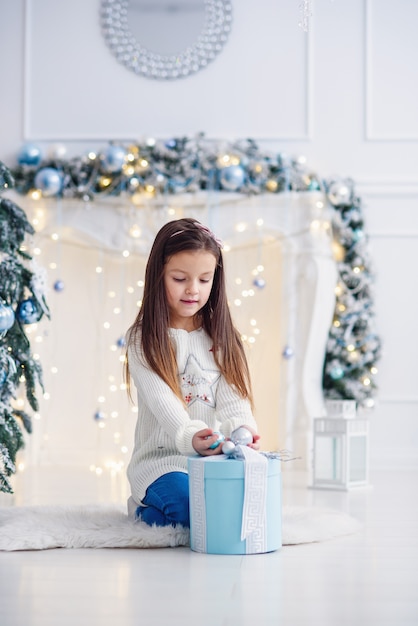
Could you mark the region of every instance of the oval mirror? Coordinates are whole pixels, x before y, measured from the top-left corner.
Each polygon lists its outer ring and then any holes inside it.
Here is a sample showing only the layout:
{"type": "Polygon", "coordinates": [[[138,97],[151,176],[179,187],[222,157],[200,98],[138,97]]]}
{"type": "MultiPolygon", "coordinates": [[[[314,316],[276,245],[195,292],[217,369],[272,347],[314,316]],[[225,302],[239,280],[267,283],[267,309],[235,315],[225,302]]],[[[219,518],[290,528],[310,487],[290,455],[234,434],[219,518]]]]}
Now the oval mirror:
{"type": "Polygon", "coordinates": [[[206,67],[220,53],[228,38],[232,23],[232,6],[230,0],[101,0],[101,26],[106,43],[117,60],[130,70],[144,77],[163,80],[184,78],[206,67]]]}

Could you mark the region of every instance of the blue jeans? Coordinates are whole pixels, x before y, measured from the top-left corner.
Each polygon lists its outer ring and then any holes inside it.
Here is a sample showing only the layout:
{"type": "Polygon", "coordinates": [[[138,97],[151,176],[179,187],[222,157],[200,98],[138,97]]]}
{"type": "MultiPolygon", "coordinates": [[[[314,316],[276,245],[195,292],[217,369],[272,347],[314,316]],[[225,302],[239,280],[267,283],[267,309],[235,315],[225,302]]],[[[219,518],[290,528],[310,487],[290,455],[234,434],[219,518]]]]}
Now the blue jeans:
{"type": "Polygon", "coordinates": [[[189,478],[187,474],[182,472],[171,472],[162,476],[155,481],[148,487],[144,498],[142,501],[143,505],[139,506],[136,511],[136,516],[149,525],[165,526],[170,525],[175,526],[179,524],[185,527],[190,527],[189,512],[189,478]]]}

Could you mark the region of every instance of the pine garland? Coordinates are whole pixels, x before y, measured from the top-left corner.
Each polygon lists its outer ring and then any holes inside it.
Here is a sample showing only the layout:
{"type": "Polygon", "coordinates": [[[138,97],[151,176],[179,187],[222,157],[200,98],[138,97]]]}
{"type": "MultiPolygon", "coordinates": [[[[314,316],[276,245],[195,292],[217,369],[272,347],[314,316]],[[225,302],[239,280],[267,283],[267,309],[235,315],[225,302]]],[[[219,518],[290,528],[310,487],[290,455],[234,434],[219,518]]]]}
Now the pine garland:
{"type": "Polygon", "coordinates": [[[368,241],[365,231],[361,200],[355,193],[353,181],[349,180],[343,181],[330,181],[326,186],[333,213],[332,219],[334,235],[333,249],[337,265],[339,279],[336,288],[336,301],[333,322],[330,329],[325,356],[323,379],[324,394],[326,398],[355,400],[359,406],[370,409],[374,406],[377,389],[377,363],[381,355],[381,342],[376,330],[376,326],[373,295],[374,274],[369,254],[368,241]]]}

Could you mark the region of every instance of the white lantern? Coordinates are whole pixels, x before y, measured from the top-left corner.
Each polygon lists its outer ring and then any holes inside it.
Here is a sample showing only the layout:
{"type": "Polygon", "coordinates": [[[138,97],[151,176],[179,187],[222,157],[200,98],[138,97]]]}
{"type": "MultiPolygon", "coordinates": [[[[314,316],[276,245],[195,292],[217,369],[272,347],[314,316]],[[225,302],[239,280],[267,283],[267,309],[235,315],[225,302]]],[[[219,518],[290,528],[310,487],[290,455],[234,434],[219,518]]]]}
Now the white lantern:
{"type": "MultiPolygon", "coordinates": [[[[337,416],[333,417],[328,416],[314,419],[313,479],[312,487],[317,488],[348,490],[355,487],[368,486],[369,476],[369,420],[365,418],[337,416]]],[[[345,407],[345,414],[353,412],[345,407]]]]}

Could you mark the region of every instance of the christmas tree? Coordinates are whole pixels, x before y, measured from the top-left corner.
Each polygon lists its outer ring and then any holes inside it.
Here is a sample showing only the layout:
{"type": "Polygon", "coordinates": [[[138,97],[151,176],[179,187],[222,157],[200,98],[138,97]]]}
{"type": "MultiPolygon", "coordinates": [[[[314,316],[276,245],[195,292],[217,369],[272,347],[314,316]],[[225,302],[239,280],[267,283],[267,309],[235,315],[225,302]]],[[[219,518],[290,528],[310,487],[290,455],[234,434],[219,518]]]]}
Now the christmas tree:
{"type": "MultiPolygon", "coordinates": [[[[25,331],[25,325],[38,322],[45,313],[49,318],[49,313],[44,294],[44,279],[41,270],[37,269],[32,257],[28,254],[24,242],[26,235],[34,235],[34,230],[22,209],[9,199],[1,197],[0,202],[0,491],[11,493],[12,489],[9,478],[15,471],[16,454],[24,445],[23,431],[32,432],[31,415],[17,403],[17,391],[21,384],[25,384],[26,400],[33,411],[39,410],[35,391],[38,383],[43,390],[41,364],[31,355],[31,347],[25,331]]],[[[15,183],[8,168],[0,161],[0,192],[12,188],[15,183]]]]}
{"type": "Polygon", "coordinates": [[[376,331],[373,292],[374,275],[369,256],[368,243],[365,233],[361,202],[355,193],[353,182],[349,179],[329,182],[326,187],[333,214],[332,218],[334,239],[333,248],[339,276],[336,288],[336,301],[333,321],[329,334],[324,365],[323,386],[325,397],[331,399],[355,400],[358,407],[373,408],[377,387],[376,379],[377,369],[376,365],[380,357],[381,343],[376,331]]]}

